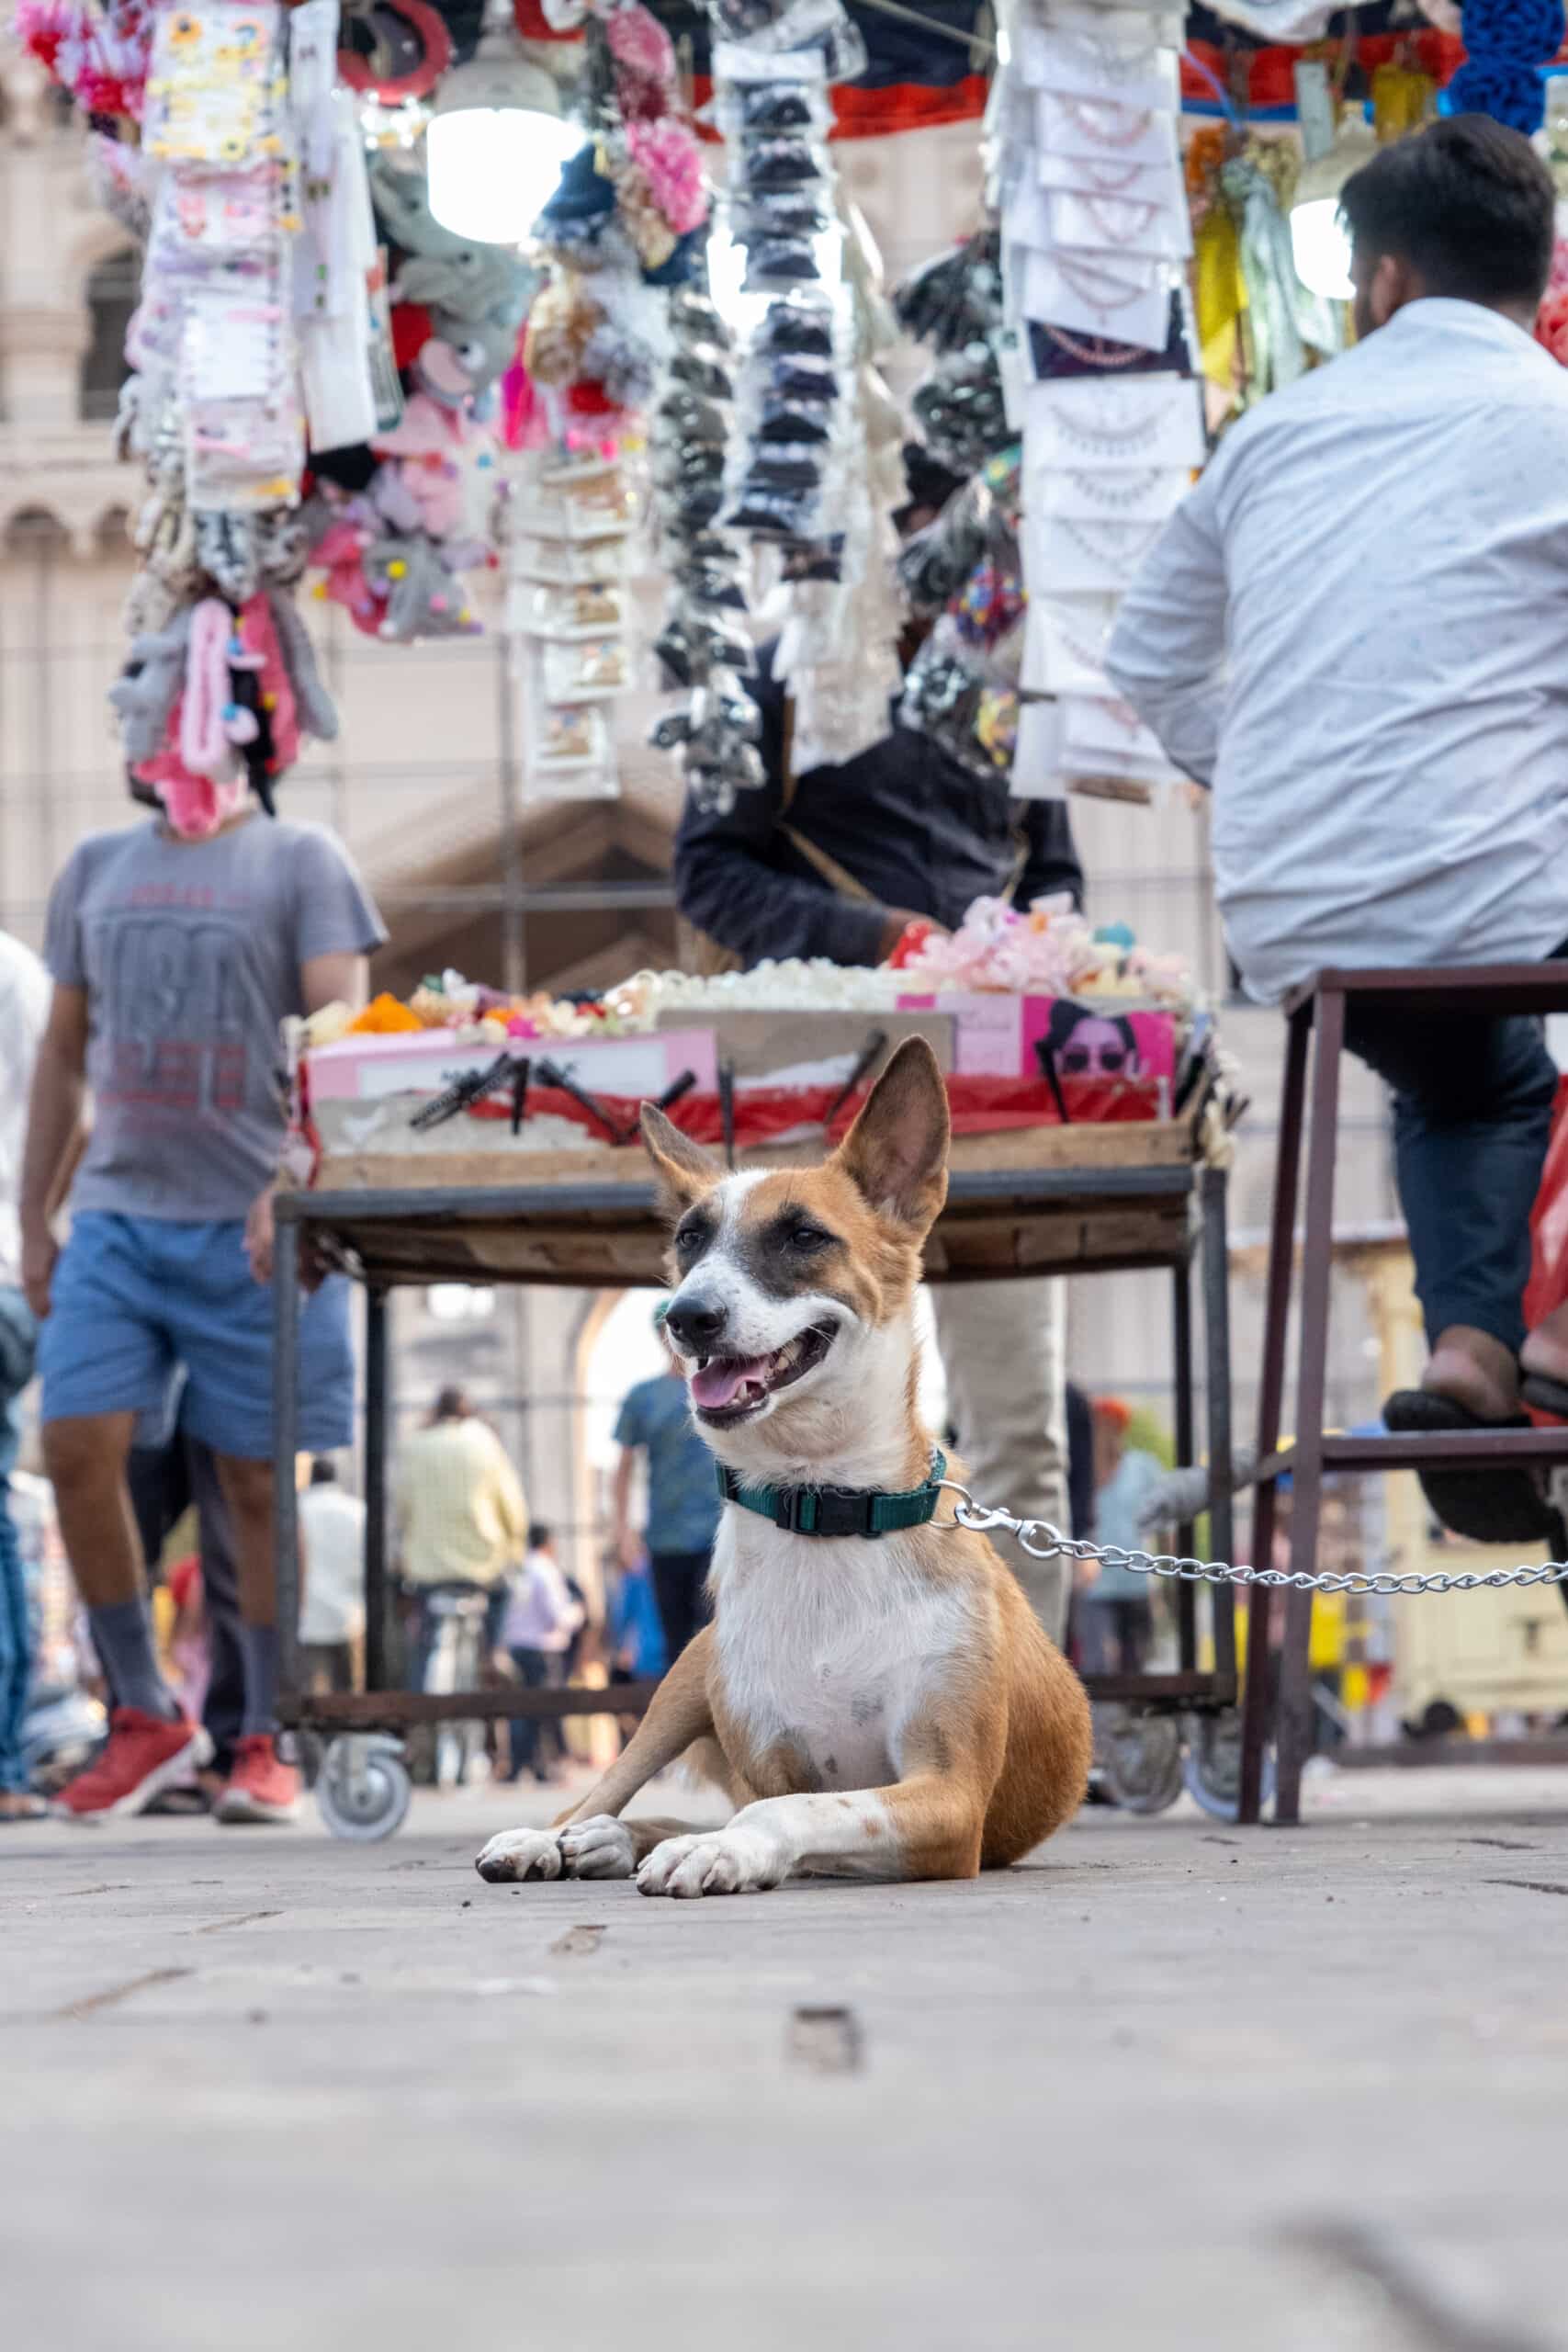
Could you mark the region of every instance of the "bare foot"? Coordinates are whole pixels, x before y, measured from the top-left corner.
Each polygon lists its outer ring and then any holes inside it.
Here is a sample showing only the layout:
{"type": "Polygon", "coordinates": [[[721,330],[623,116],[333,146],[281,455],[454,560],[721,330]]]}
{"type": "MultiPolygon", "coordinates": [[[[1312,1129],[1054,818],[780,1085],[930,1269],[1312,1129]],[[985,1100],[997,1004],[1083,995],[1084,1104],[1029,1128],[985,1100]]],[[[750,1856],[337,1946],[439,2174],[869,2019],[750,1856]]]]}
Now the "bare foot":
{"type": "Polygon", "coordinates": [[[1493,1336],[1473,1327],[1451,1326],[1440,1332],[1421,1384],[1423,1390],[1450,1398],[1487,1423],[1506,1423],[1518,1413],[1518,1367],[1508,1349],[1493,1336]]]}
{"type": "Polygon", "coordinates": [[[29,1792],[0,1792],[0,1821],[16,1821],[43,1819],[48,1816],[48,1807],[43,1799],[29,1792]]]}

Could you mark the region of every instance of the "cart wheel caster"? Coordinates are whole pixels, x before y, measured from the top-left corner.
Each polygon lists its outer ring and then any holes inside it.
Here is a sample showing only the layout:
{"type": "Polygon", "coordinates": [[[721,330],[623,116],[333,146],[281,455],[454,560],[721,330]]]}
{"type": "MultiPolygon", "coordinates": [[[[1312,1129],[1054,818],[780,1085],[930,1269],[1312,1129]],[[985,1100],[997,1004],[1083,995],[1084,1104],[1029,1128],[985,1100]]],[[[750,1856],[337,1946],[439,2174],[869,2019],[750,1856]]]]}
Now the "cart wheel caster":
{"type": "Polygon", "coordinates": [[[316,1800],[323,1820],[334,1837],[359,1842],[374,1842],[392,1836],[402,1824],[411,1804],[412,1785],[401,1742],[386,1734],[346,1733],[334,1737],[327,1747],[315,1788],[316,1800]]]}
{"type": "Polygon", "coordinates": [[[1184,1784],[1179,1725],[1175,1716],[1135,1713],[1118,1705],[1106,1711],[1096,1741],[1096,1755],[1103,1769],[1107,1789],[1117,1806],[1133,1814],[1152,1815],[1176,1804],[1184,1784]]]}
{"type": "MultiPolygon", "coordinates": [[[[1186,1718],[1183,1779],[1188,1792],[1204,1812],[1215,1818],[1233,1823],[1238,1818],[1241,1762],[1241,1716],[1238,1709],[1229,1708],[1217,1714],[1190,1715],[1186,1718]]],[[[1267,1806],[1275,1793],[1275,1772],[1273,1749],[1264,1750],[1262,1802],[1267,1806]]]]}

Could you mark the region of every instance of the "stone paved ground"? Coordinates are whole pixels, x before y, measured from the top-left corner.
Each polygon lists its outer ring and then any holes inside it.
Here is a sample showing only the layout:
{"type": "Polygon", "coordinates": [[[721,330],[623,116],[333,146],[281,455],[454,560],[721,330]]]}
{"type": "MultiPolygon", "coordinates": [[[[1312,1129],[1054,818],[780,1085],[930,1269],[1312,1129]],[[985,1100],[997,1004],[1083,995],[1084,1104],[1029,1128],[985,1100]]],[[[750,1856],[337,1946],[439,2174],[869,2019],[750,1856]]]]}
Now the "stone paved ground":
{"type": "Polygon", "coordinates": [[[969,1885],[876,1889],[817,1884],[702,1905],[646,1901],[626,1886],[487,1889],[468,1867],[476,1845],[519,1812],[507,1794],[420,1800],[402,1836],[384,1847],[175,1822],[0,1831],[0,2344],[26,2352],[434,2352],[648,2346],[655,2352],[1010,2352],[1011,2347],[1223,2346],[1223,2352],[1539,2352],[1568,2342],[1568,1775],[1344,1774],[1312,1783],[1309,1827],[1242,1834],[1183,1810],[1146,1823],[1090,1813],[1026,1869],[969,1885]],[[796,2009],[827,2007],[850,2019],[795,2023],[796,2009]]]}

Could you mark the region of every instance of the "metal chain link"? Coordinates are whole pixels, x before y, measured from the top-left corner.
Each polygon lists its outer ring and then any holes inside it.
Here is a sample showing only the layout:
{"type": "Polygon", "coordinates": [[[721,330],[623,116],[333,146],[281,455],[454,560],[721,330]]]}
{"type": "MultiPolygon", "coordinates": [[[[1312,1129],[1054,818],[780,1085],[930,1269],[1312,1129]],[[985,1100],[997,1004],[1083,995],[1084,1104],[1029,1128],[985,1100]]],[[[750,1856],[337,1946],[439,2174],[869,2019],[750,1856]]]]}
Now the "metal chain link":
{"type": "Polygon", "coordinates": [[[1229,1584],[1327,1593],[1411,1595],[1568,1583],[1568,1565],[1554,1562],[1482,1573],[1321,1574],[1246,1566],[1097,1544],[1066,1535],[1047,1521],[1020,1519],[1005,1510],[978,1506],[968,1489],[954,1480],[942,1479],[940,1486],[960,1497],[951,1523],[976,1533],[1008,1532],[1033,1557],[1092,1561],[1149,1576],[1191,1583],[1229,1584]]]}

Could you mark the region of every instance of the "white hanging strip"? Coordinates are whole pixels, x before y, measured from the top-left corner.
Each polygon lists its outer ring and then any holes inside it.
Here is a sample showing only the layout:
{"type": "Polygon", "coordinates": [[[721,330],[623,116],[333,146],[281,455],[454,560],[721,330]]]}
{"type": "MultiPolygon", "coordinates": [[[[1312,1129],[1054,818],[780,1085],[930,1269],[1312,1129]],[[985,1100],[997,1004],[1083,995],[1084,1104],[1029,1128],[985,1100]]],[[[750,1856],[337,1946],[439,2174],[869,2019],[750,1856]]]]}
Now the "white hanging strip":
{"type": "Polygon", "coordinates": [[[1013,76],[1030,100],[1004,110],[1011,147],[998,174],[1010,314],[1018,320],[1030,378],[1022,389],[1024,518],[1021,537],[1028,602],[1016,790],[1024,796],[1082,789],[1146,799],[1168,785],[1171,773],[1156,741],[1112,692],[1102,666],[1118,602],[1185,493],[1204,449],[1200,393],[1172,324],[1191,237],[1177,130],[1182,13],[1164,8],[1088,5],[1086,0],[1010,0],[1013,76]]]}

